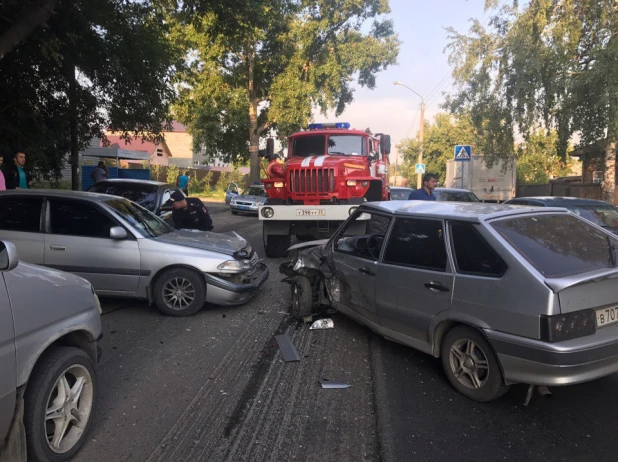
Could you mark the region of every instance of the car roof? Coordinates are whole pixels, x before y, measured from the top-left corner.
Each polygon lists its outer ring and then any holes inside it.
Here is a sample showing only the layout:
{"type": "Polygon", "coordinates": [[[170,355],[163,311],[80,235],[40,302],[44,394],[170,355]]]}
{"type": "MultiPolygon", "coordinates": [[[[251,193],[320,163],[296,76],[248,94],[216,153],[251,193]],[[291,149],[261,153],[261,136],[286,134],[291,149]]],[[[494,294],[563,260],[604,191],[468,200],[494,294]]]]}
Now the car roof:
{"type": "Polygon", "coordinates": [[[167,183],[151,180],[129,179],[118,178],[120,179],[107,179],[100,182],[101,183],[121,183],[136,184],[140,184],[158,186],[166,185],[170,183],[167,183]]]}
{"type": "Polygon", "coordinates": [[[448,219],[455,219],[478,222],[532,213],[538,214],[543,213],[569,213],[565,208],[532,207],[474,202],[450,202],[428,201],[384,201],[382,202],[370,202],[363,204],[362,208],[374,209],[391,214],[406,215],[412,216],[419,215],[448,219]]]}
{"type": "Polygon", "coordinates": [[[0,192],[0,197],[7,196],[22,196],[45,197],[51,197],[71,199],[78,199],[87,200],[95,202],[105,202],[111,199],[125,199],[118,196],[90,192],[55,189],[33,189],[31,190],[9,190],[0,192]]]}
{"type": "Polygon", "coordinates": [[[613,205],[607,202],[599,200],[590,199],[574,197],[552,196],[540,196],[536,197],[520,197],[513,200],[533,200],[541,202],[545,204],[557,207],[565,207],[583,205],[613,205]]]}

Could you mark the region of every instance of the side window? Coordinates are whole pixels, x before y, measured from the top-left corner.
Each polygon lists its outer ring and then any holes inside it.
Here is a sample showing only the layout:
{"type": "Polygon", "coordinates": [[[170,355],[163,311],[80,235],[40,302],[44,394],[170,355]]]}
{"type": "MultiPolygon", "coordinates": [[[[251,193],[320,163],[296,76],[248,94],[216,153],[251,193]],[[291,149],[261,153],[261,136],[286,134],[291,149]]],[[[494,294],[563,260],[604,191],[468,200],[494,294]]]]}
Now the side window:
{"type": "Polygon", "coordinates": [[[384,258],[384,263],[445,272],[447,263],[447,254],[445,245],[442,221],[411,218],[397,218],[387,246],[384,258]]]}
{"type": "Polygon", "coordinates": [[[0,229],[9,231],[32,232],[40,232],[42,198],[19,197],[11,196],[0,199],[0,229]]]}
{"type": "Polygon", "coordinates": [[[102,212],[98,210],[93,206],[85,203],[75,201],[53,200],[50,204],[50,211],[51,233],[55,234],[102,238],[109,238],[110,234],[110,228],[117,225],[113,221],[102,212]]]}
{"type": "Polygon", "coordinates": [[[164,189],[163,192],[161,200],[161,209],[164,210],[171,210],[172,206],[172,202],[170,202],[171,196],[174,191],[176,191],[176,189],[171,189],[167,188],[169,189],[164,189]]]}
{"type": "Polygon", "coordinates": [[[335,251],[349,254],[366,259],[377,261],[381,251],[386,233],[390,224],[391,218],[383,215],[356,212],[355,216],[346,226],[334,242],[335,251]]]}
{"type": "Polygon", "coordinates": [[[453,239],[454,254],[456,265],[458,272],[464,274],[498,278],[502,276],[506,271],[507,267],[506,263],[502,260],[475,228],[475,225],[467,223],[451,223],[451,232],[453,239]]]}

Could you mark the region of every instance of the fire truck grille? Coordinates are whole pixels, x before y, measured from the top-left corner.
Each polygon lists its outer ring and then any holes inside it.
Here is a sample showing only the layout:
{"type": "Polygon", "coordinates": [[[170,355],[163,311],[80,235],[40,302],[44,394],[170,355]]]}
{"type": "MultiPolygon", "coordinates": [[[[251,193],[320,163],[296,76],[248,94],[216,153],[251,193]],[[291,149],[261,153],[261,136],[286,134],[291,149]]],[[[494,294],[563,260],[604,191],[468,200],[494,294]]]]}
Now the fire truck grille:
{"type": "Polygon", "coordinates": [[[335,178],[334,169],[320,168],[313,168],[315,169],[291,170],[289,182],[290,188],[290,192],[295,193],[331,193],[335,191],[335,178]]]}

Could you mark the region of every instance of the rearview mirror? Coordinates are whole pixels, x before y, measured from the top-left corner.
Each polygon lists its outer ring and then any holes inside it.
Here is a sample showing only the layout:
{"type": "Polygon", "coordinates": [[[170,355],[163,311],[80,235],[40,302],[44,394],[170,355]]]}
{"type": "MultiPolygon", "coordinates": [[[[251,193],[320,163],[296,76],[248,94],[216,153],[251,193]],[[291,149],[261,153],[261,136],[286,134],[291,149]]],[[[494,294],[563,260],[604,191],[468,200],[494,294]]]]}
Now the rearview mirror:
{"type": "Polygon", "coordinates": [[[391,139],[390,135],[388,135],[384,134],[380,136],[380,149],[383,154],[389,155],[391,151],[391,139]]]}
{"type": "Polygon", "coordinates": [[[128,236],[127,232],[123,227],[119,226],[115,226],[110,229],[110,238],[112,239],[119,240],[126,239],[128,236]]]}
{"type": "Polygon", "coordinates": [[[266,141],[266,154],[269,158],[270,157],[274,154],[274,139],[272,138],[268,138],[266,141]]]}
{"type": "Polygon", "coordinates": [[[0,271],[10,271],[14,269],[18,266],[19,260],[16,248],[13,244],[7,241],[0,241],[0,271]]]}

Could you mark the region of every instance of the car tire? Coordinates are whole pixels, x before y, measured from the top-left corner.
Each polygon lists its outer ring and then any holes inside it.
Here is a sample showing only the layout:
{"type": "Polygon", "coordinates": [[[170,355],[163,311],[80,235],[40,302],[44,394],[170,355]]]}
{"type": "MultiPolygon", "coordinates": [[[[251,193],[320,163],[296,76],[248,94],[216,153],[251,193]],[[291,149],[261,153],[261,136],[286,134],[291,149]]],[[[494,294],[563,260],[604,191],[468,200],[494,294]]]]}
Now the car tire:
{"type": "Polygon", "coordinates": [[[71,347],[58,347],[45,352],[36,364],[28,381],[24,397],[24,424],[26,435],[28,460],[38,462],[48,461],[57,462],[71,460],[79,450],[86,438],[92,422],[95,409],[97,389],[96,371],[89,355],[79,348],[71,347]],[[52,407],[60,406],[63,402],[69,405],[67,412],[82,419],[81,425],[69,417],[69,423],[63,437],[58,438],[58,448],[52,449],[53,438],[60,435],[63,429],[54,424],[58,421],[61,425],[67,420],[63,407],[56,411],[58,419],[46,419],[52,407]],[[48,433],[53,434],[52,443],[48,442],[48,433]],[[69,387],[69,394],[62,398],[67,386],[69,387]],[[78,396],[78,380],[82,383],[78,396]]]}
{"type": "Polygon", "coordinates": [[[291,235],[264,235],[264,243],[265,253],[267,257],[272,258],[278,258],[287,257],[288,253],[288,249],[291,244],[291,235]]]}
{"type": "Polygon", "coordinates": [[[202,277],[194,271],[183,268],[173,268],[165,271],[157,277],[153,289],[154,300],[157,307],[161,312],[168,316],[181,317],[190,316],[196,314],[205,305],[206,291],[206,284],[202,277]]]}
{"type": "Polygon", "coordinates": [[[230,212],[234,215],[238,215],[240,213],[237,211],[232,211],[230,212]]]}
{"type": "Polygon", "coordinates": [[[314,294],[311,282],[306,276],[297,276],[293,278],[291,286],[292,298],[292,305],[291,310],[292,316],[298,319],[302,319],[313,314],[313,309],[315,301],[317,297],[314,294]]]}
{"type": "Polygon", "coordinates": [[[442,344],[441,355],[442,364],[446,375],[452,386],[463,395],[478,402],[485,402],[494,400],[505,394],[509,388],[504,382],[501,367],[492,347],[484,336],[477,330],[467,326],[457,326],[446,334],[442,344]]]}

